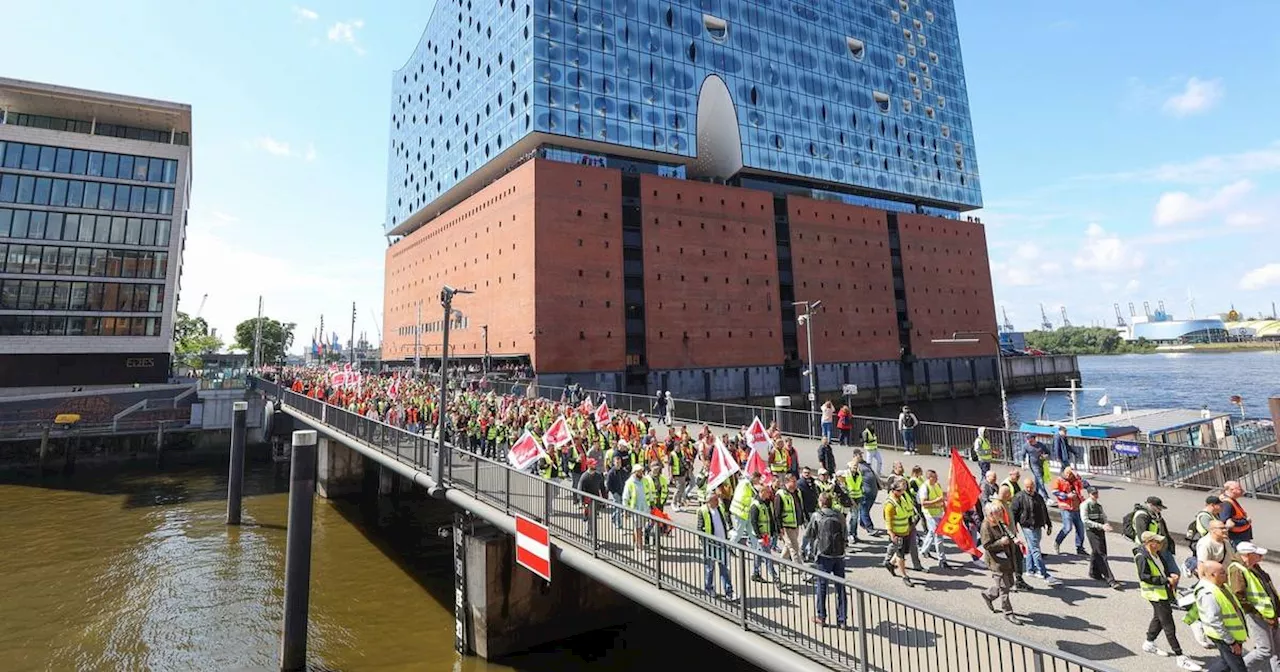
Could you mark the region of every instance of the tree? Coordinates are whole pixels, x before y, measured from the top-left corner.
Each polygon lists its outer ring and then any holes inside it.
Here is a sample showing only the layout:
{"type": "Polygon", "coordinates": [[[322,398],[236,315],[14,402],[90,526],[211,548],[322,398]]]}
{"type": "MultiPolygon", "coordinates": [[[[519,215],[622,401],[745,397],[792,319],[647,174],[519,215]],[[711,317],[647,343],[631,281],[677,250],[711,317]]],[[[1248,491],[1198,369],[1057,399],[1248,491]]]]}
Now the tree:
{"type": "Polygon", "coordinates": [[[178,311],[174,329],[175,349],[175,355],[178,365],[193,369],[201,368],[201,356],[208,354],[215,353],[223,347],[223,342],[217,336],[210,334],[206,321],[199,317],[192,318],[184,312],[178,311]]]}
{"type": "Polygon", "coordinates": [[[250,363],[254,361],[255,330],[260,319],[262,324],[261,333],[262,356],[261,364],[271,364],[283,358],[288,349],[293,344],[295,323],[283,323],[267,317],[249,319],[238,324],[236,328],[236,347],[247,351],[250,363]]]}
{"type": "Polygon", "coordinates": [[[1102,354],[1116,354],[1149,352],[1155,349],[1154,345],[1143,339],[1132,341],[1124,341],[1115,329],[1104,327],[1073,327],[1061,327],[1053,331],[1034,331],[1026,334],[1026,342],[1029,347],[1045,351],[1051,354],[1075,354],[1079,355],[1102,354]]]}

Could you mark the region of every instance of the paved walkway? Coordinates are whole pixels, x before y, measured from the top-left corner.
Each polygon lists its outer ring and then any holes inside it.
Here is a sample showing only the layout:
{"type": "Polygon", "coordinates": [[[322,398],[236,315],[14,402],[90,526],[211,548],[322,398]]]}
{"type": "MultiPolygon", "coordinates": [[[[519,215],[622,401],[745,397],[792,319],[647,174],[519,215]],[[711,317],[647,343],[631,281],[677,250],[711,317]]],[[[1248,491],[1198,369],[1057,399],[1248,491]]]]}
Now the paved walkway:
{"type": "MultiPolygon", "coordinates": [[[[1059,588],[1049,588],[1040,580],[1028,578],[1035,591],[1013,595],[1013,602],[1022,624],[1018,627],[989,612],[977,593],[991,584],[986,568],[970,563],[959,569],[939,570],[925,557],[926,572],[912,572],[913,579],[923,579],[912,589],[878,566],[885,552],[885,538],[865,539],[846,560],[850,581],[887,594],[923,603],[962,623],[973,623],[1018,636],[1123,670],[1147,672],[1153,663],[1174,669],[1173,661],[1140,652],[1151,610],[1147,602],[1139,595],[1131,552],[1133,545],[1116,532],[1108,537],[1112,572],[1125,586],[1119,593],[1088,577],[1088,556],[1074,556],[1074,541],[1069,538],[1063,546],[1064,554],[1055,554],[1050,540],[1042,545],[1049,571],[1064,582],[1059,588]]],[[[1091,482],[1102,491],[1101,499],[1118,532],[1122,515],[1135,503],[1156,494],[1166,503],[1170,528],[1180,534],[1197,509],[1203,507],[1204,492],[1095,479],[1091,482]]],[[[945,485],[951,459],[924,455],[906,456],[895,450],[882,449],[886,474],[894,461],[903,461],[909,472],[912,465],[937,470],[945,485]]],[[[1249,500],[1246,504],[1255,520],[1280,522],[1280,502],[1249,500]]],[[[1179,637],[1185,653],[1206,663],[1212,656],[1197,645],[1188,628],[1179,622],[1179,637]]],[[[817,441],[798,438],[794,440],[802,465],[817,467],[817,441]]],[[[1280,524],[1256,525],[1258,543],[1280,549],[1280,524]]],[[[838,469],[851,460],[853,448],[835,446],[838,469]]],[[[692,513],[676,513],[675,520],[693,526],[692,513]]],[[[882,507],[877,503],[872,518],[882,527],[882,507]]],[[[1185,542],[1179,542],[1179,561],[1189,554],[1185,542]]],[[[948,542],[950,558],[965,558],[948,542]]],[[[737,431],[713,426],[713,431],[737,431]]],[[[976,475],[976,465],[970,462],[970,468],[976,475]]],[[[1162,636],[1158,643],[1168,648],[1162,636]]],[[[1008,468],[1001,469],[1002,481],[1008,468]]]]}

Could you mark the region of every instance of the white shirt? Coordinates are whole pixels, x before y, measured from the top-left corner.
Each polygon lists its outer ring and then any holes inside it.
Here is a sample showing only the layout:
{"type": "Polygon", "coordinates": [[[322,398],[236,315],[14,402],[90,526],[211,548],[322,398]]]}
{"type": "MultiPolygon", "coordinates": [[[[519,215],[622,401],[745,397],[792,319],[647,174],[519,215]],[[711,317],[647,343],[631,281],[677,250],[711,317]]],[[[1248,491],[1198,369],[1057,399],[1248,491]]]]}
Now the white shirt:
{"type": "Polygon", "coordinates": [[[711,523],[711,534],[718,538],[722,538],[726,537],[726,529],[721,514],[720,508],[716,507],[709,511],[709,515],[711,523]]]}

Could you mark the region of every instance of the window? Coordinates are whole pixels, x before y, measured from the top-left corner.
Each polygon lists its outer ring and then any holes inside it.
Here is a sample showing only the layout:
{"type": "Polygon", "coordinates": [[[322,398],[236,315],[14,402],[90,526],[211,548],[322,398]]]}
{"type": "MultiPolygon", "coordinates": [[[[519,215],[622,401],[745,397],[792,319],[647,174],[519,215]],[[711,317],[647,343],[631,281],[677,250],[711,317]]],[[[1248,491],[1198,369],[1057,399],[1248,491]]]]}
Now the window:
{"type": "Polygon", "coordinates": [[[889,113],[890,105],[890,96],[884,92],[875,91],[873,94],[873,99],[875,102],[878,109],[882,112],[889,113]]]}
{"type": "Polygon", "coordinates": [[[727,39],[727,21],[708,14],[703,14],[704,27],[713,40],[721,43],[727,39]]]}
{"type": "Polygon", "coordinates": [[[57,148],[53,169],[54,172],[63,173],[71,173],[72,150],[67,148],[57,148]]]}
{"type": "Polygon", "coordinates": [[[865,53],[865,43],[861,40],[856,39],[852,37],[846,37],[846,43],[852,57],[858,60],[863,60],[865,53]]]}
{"type": "Polygon", "coordinates": [[[102,175],[108,178],[117,178],[119,175],[120,161],[120,156],[113,153],[109,153],[104,155],[102,175]]]}
{"type": "Polygon", "coordinates": [[[33,200],[35,188],[35,178],[28,176],[20,176],[18,180],[17,193],[17,197],[16,202],[23,204],[31,204],[33,200]]]}

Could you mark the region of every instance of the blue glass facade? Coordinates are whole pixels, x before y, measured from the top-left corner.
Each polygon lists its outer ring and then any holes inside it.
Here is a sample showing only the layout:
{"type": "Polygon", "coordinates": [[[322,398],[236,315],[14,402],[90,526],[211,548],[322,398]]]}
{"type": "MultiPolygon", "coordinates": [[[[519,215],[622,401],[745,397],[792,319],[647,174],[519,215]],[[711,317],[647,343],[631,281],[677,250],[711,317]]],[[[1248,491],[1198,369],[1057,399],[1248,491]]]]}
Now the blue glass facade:
{"type": "Polygon", "coordinates": [[[518,146],[550,144],[689,162],[698,155],[699,94],[708,78],[716,75],[729,90],[738,127],[743,172],[779,175],[881,197],[958,211],[981,208],[981,195],[953,0],[493,0],[441,0],[413,56],[393,79],[387,230],[396,228],[482,166],[518,146]]]}

